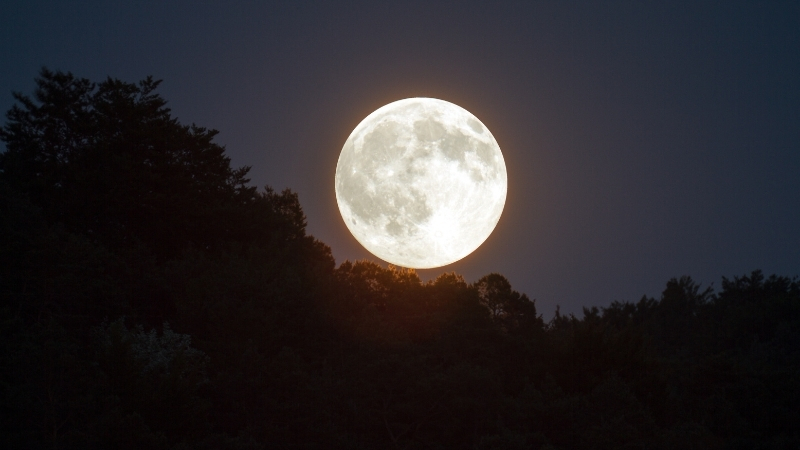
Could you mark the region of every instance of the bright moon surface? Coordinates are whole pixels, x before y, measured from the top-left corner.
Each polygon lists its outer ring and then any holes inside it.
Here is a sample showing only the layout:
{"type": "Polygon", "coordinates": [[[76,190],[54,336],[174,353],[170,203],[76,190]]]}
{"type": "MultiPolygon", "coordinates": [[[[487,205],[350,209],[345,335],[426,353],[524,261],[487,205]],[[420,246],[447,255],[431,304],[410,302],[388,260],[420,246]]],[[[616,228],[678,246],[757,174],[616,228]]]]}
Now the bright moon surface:
{"type": "Polygon", "coordinates": [[[336,197],[344,222],[356,239],[372,254],[392,264],[409,268],[431,268],[443,266],[462,259],[481,245],[493,231],[501,215],[507,195],[507,174],[504,160],[498,144],[486,126],[467,110],[446,101],[429,98],[410,98],[388,104],[369,114],[352,132],[344,145],[338,161],[335,179],[336,197]]]}

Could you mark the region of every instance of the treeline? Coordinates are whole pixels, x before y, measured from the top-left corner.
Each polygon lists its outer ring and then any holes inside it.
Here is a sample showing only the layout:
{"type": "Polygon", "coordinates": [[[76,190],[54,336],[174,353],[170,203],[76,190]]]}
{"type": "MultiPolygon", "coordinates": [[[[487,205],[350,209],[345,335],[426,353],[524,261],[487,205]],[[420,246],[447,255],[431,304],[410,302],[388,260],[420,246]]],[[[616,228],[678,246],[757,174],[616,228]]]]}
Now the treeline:
{"type": "Polygon", "coordinates": [[[414,272],[363,261],[335,264],[328,247],[305,233],[305,218],[295,193],[250,188],[246,168],[232,169],[223,148],[213,142],[215,131],[178,123],[155,90],[159,83],[149,78],[134,85],[113,79],[95,83],[61,72],[41,71],[33,98],[18,94],[0,135],[7,148],[0,158],[0,435],[3,448],[264,449],[268,448],[429,449],[707,449],[800,449],[800,282],[757,272],[722,281],[720,292],[704,289],[688,277],[670,280],[660,298],[584,310],[583,318],[557,314],[545,324],[532,301],[514,290],[504,276],[492,273],[471,284],[452,272],[424,284],[414,272]]]}

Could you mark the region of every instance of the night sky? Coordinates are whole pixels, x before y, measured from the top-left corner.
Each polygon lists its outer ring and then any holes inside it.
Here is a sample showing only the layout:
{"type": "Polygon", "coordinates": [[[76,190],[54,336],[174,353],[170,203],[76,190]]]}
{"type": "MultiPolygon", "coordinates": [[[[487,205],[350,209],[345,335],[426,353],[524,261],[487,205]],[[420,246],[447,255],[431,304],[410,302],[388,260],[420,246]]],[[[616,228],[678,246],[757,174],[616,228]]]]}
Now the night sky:
{"type": "Polygon", "coordinates": [[[534,299],[546,319],[557,307],[580,316],[581,306],[606,305],[615,300],[637,301],[642,295],[658,297],[668,279],[688,274],[705,286],[758,269],[791,277],[800,272],[800,2],[494,2],[286,2],[282,3],[170,1],[69,2],[7,1],[0,6],[0,110],[7,111],[13,103],[12,90],[31,95],[41,66],[98,81],[109,76],[132,82],[151,75],[164,81],[159,90],[181,122],[219,129],[217,142],[225,145],[234,167],[250,165],[253,184],[297,191],[308,220],[308,231],[331,247],[337,262],[373,257],[351,237],[337,210],[333,182],[338,153],[353,128],[370,112],[391,101],[411,97],[435,97],[455,103],[475,114],[492,132],[504,153],[509,175],[508,201],[496,230],[476,252],[451,266],[418,272],[426,280],[446,271],[462,273],[469,282],[492,271],[505,275],[516,289],[534,299]]]}

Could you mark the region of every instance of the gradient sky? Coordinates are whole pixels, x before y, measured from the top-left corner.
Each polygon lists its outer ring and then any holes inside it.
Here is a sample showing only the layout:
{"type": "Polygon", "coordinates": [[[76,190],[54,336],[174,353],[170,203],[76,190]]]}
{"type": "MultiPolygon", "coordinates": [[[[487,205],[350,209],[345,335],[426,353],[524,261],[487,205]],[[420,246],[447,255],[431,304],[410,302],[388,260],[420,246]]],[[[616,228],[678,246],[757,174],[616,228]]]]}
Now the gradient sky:
{"type": "Polygon", "coordinates": [[[435,97],[455,103],[475,114],[490,129],[502,148],[509,172],[509,198],[496,230],[476,252],[451,266],[419,272],[424,280],[452,270],[472,281],[492,271],[505,275],[516,289],[537,300],[538,309],[548,319],[557,305],[580,316],[581,307],[659,295],[669,278],[684,275],[718,288],[722,276],[742,275],[756,269],[788,276],[800,276],[800,2],[540,2],[268,2],[136,1],[77,2],[14,0],[0,4],[0,110],[10,109],[13,91],[30,94],[41,66],[97,80],[110,76],[133,82],[150,75],[165,80],[159,90],[181,122],[216,128],[234,166],[250,165],[253,183],[297,191],[308,219],[308,232],[330,245],[337,262],[371,257],[347,231],[336,206],[333,180],[339,151],[351,131],[366,115],[388,102],[409,97],[435,97]]]}

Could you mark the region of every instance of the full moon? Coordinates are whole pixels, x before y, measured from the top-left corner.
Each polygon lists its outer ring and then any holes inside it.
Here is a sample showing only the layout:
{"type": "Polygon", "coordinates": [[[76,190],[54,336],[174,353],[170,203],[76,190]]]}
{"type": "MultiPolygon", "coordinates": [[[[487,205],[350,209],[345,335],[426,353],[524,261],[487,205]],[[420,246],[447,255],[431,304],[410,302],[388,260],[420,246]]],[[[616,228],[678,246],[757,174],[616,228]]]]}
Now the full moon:
{"type": "Polygon", "coordinates": [[[357,125],[343,146],[336,169],[335,188],[338,206],[346,225],[358,242],[378,258],[402,267],[423,269],[443,266],[462,259],[480,246],[493,231],[501,215],[507,195],[507,174],[504,160],[498,144],[486,126],[468,111],[450,102],[431,98],[410,98],[389,103],[373,112],[357,125]]]}

